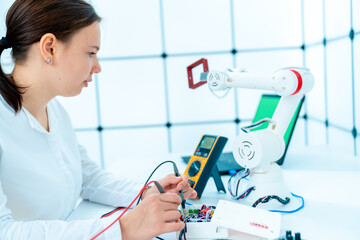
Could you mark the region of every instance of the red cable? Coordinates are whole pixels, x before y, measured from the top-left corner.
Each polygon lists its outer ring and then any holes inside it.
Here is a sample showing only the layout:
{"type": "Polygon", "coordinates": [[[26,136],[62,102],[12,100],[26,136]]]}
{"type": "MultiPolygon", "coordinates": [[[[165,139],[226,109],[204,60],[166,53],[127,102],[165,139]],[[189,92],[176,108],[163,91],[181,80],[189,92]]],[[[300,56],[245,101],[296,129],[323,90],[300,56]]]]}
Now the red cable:
{"type": "Polygon", "coordinates": [[[124,211],[124,212],[122,212],[120,216],[113,222],[108,226],[96,235],[89,240],[93,240],[95,239],[99,236],[109,228],[122,217],[124,213],[131,207],[136,200],[143,192],[146,188],[146,187],[152,183],[155,183],[155,181],[152,181],[150,182],[144,186],[136,197],[124,211]]]}

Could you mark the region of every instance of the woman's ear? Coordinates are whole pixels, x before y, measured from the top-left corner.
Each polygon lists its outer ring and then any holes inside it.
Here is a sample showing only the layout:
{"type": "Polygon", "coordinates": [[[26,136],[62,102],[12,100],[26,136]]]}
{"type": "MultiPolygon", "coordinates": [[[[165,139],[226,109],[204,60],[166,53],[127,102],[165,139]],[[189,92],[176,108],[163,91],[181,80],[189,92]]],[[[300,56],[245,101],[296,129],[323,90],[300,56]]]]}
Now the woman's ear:
{"type": "Polygon", "coordinates": [[[55,48],[57,41],[57,39],[55,35],[51,33],[45,33],[40,40],[40,46],[39,44],[40,50],[40,52],[42,57],[47,64],[51,64],[54,60],[55,54],[55,48]]]}

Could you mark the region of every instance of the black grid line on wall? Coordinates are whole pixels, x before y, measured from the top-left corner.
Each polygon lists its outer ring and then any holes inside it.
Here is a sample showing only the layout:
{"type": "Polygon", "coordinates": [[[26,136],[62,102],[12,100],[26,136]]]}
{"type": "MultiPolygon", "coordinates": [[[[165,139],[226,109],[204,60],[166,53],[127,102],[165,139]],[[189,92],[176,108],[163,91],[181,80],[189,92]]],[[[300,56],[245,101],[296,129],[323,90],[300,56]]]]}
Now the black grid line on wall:
{"type": "MultiPolygon", "coordinates": [[[[221,121],[192,122],[176,123],[171,122],[169,115],[170,107],[168,103],[169,98],[167,66],[168,60],[172,58],[203,55],[203,56],[222,55],[227,55],[232,56],[233,62],[233,68],[237,67],[236,57],[244,53],[255,52],[260,52],[290,50],[301,50],[303,54],[303,66],[306,67],[306,53],[309,49],[320,46],[324,47],[324,67],[323,72],[324,76],[325,102],[325,120],[310,116],[307,111],[307,103],[306,101],[302,117],[305,123],[305,144],[308,144],[308,127],[307,122],[312,121],[324,124],[326,128],[326,143],[329,143],[328,128],[335,128],[349,134],[353,137],[354,145],[354,154],[357,155],[356,142],[358,135],[355,123],[356,122],[355,115],[355,88],[354,83],[355,79],[354,72],[354,52],[353,41],[360,33],[353,30],[352,13],[351,16],[351,29],[348,35],[331,38],[326,37],[325,27],[326,23],[325,18],[325,9],[323,12],[323,21],[324,37],[322,41],[309,44],[305,44],[304,35],[304,4],[301,0],[302,12],[301,10],[302,24],[302,29],[298,30],[302,32],[302,44],[299,46],[268,48],[238,49],[235,46],[235,24],[233,8],[234,0],[230,0],[230,14],[232,49],[224,51],[191,52],[185,53],[166,53],[166,42],[164,30],[164,15],[163,0],[159,0],[161,29],[161,38],[162,54],[158,55],[125,56],[111,57],[105,57],[98,59],[102,62],[122,61],[144,59],[160,59],[163,61],[164,89],[164,93],[166,101],[166,122],[163,124],[143,124],[106,127],[102,126],[101,117],[101,111],[99,102],[101,97],[98,90],[99,84],[95,78],[96,86],[96,94],[98,123],[98,127],[94,128],[77,128],[76,132],[96,131],[99,133],[99,137],[101,161],[102,166],[105,166],[103,143],[102,135],[104,131],[131,129],[162,128],[166,128],[168,135],[168,151],[172,153],[171,131],[174,126],[195,126],[203,124],[220,124],[229,123],[237,126],[242,122],[250,121],[250,119],[241,119],[239,116],[238,107],[237,92],[234,93],[235,97],[235,115],[233,119],[228,119],[221,121]],[[334,123],[329,119],[328,110],[327,63],[327,44],[348,38],[351,40],[351,56],[352,96],[353,125],[351,129],[334,123]]],[[[324,10],[326,6],[324,0],[323,4],[324,10]]],[[[352,1],[350,7],[352,10],[352,1]]]]}
{"type": "MultiPolygon", "coordinates": [[[[356,118],[358,113],[356,108],[357,86],[358,77],[355,68],[355,63],[360,57],[354,49],[354,41],[360,37],[360,31],[354,30],[354,15],[358,15],[353,8],[353,0],[348,7],[350,10],[350,28],[349,33],[333,37],[328,37],[326,32],[327,26],[326,9],[331,3],[325,0],[322,1],[323,40],[309,43],[305,43],[305,27],[304,0],[301,1],[301,29],[297,29],[301,32],[302,43],[296,46],[249,48],[237,48],[235,30],[236,26],[234,8],[234,4],[237,0],[229,0],[230,11],[228,16],[229,20],[231,36],[231,45],[230,49],[199,52],[168,52],[166,44],[164,9],[164,0],[159,0],[159,11],[161,42],[162,54],[146,54],[134,56],[121,56],[103,57],[99,59],[101,63],[115,62],[116,61],[123,62],[131,60],[142,60],[146,59],[157,60],[161,60],[163,67],[163,89],[158,89],[159,93],[164,95],[165,103],[165,119],[164,123],[152,124],[117,125],[107,126],[103,125],[103,113],[100,102],[102,98],[100,90],[102,83],[97,81],[99,77],[95,75],[95,87],[97,127],[77,127],[75,130],[80,133],[96,133],[98,137],[101,165],[105,166],[104,142],[103,137],[103,133],[116,130],[137,129],[144,129],[161,128],[166,130],[167,134],[167,148],[168,152],[172,152],[174,148],[172,140],[173,136],[172,131],[174,127],[183,126],[199,126],[205,124],[210,124],[215,126],[223,124],[233,124],[238,134],[240,124],[244,122],[249,122],[251,119],[240,117],[239,108],[238,92],[234,90],[234,117],[221,120],[197,121],[175,122],[171,121],[170,112],[169,95],[169,76],[168,68],[169,60],[186,57],[201,56],[207,57],[216,56],[229,56],[232,60],[232,68],[238,67],[238,57],[243,54],[252,53],[265,53],[274,51],[278,52],[292,50],[300,50],[302,53],[302,65],[307,68],[308,60],[307,53],[312,49],[321,47],[323,50],[323,67],[322,71],[324,83],[323,82],[324,94],[324,118],[313,116],[307,111],[312,102],[306,101],[300,118],[304,120],[304,127],[305,145],[309,144],[309,134],[312,130],[309,126],[309,122],[319,123],[325,127],[325,141],[328,145],[330,141],[330,129],[335,129],[349,135],[353,140],[354,156],[358,151],[357,146],[359,134],[355,123],[360,120],[356,118]],[[333,97],[329,91],[329,62],[328,64],[329,45],[344,41],[349,41],[350,45],[349,49],[351,78],[351,92],[346,92],[351,98],[351,106],[347,105],[343,107],[351,109],[352,115],[352,126],[340,124],[333,120],[330,114],[329,97],[333,97]]],[[[3,63],[3,67],[11,67],[13,63],[3,63]]]]}

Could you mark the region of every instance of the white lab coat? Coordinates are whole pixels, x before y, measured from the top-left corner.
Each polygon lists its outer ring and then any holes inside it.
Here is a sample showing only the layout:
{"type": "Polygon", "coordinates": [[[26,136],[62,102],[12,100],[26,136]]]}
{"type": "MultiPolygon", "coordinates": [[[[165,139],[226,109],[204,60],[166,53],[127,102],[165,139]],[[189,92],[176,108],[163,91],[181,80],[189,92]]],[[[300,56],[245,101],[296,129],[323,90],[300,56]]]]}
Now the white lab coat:
{"type": "MultiPolygon", "coordinates": [[[[115,220],[116,216],[101,219],[97,218],[84,221],[76,221],[68,222],[64,221],[73,210],[79,196],[91,201],[114,206],[127,206],[139,192],[143,185],[124,179],[116,179],[109,173],[103,170],[94,162],[90,160],[84,148],[78,144],[70,119],[65,110],[55,98],[47,105],[50,131],[46,131],[32,115],[24,108],[16,115],[0,94],[0,240],[22,240],[26,239],[43,240],[50,240],[63,239],[70,240],[89,239],[95,235],[115,220]]],[[[121,239],[120,225],[116,223],[96,239],[121,239]]]]}

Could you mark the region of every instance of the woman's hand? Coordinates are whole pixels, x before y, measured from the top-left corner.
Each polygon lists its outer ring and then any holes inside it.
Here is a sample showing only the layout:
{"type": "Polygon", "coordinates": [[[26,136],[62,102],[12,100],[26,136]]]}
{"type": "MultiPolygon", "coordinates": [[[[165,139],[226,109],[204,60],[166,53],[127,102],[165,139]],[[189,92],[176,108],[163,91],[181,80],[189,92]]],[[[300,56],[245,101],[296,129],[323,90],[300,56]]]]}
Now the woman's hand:
{"type": "MultiPolygon", "coordinates": [[[[159,180],[158,179],[159,184],[163,187],[166,192],[177,193],[181,190],[183,190],[183,194],[185,199],[191,198],[195,198],[198,196],[197,195],[196,191],[191,188],[189,183],[188,182],[188,177],[182,174],[178,177],[177,178],[174,174],[170,174],[165,177],[159,180]]],[[[150,188],[145,190],[142,195],[142,199],[144,199],[148,196],[150,195],[159,193],[159,192],[156,187],[152,187],[150,188]]]]}
{"type": "Polygon", "coordinates": [[[128,213],[121,217],[119,221],[120,223],[122,238],[124,240],[144,240],[153,238],[164,233],[178,231],[184,228],[184,222],[179,220],[181,215],[178,210],[178,206],[182,200],[177,194],[168,192],[163,194],[150,194],[137,206],[128,213]]]}

